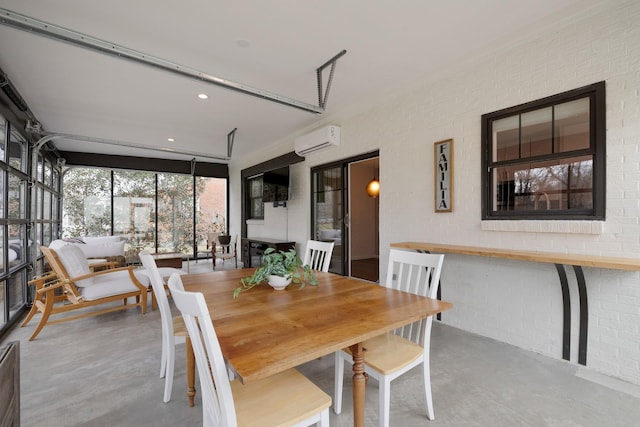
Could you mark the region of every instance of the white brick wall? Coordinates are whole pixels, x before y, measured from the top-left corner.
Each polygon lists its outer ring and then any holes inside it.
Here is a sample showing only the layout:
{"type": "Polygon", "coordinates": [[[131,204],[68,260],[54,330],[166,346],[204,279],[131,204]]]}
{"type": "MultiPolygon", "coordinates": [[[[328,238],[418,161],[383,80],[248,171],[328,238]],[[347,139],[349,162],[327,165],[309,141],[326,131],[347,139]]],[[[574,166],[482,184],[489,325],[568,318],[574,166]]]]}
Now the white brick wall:
{"type": "MultiPolygon", "coordinates": [[[[294,239],[301,243],[309,237],[309,167],[380,148],[380,226],[381,264],[385,266],[390,242],[410,240],[492,247],[640,258],[640,1],[612,1],[600,8],[584,12],[582,16],[511,47],[511,51],[493,52],[463,69],[450,69],[447,77],[434,83],[428,76],[380,104],[347,114],[324,118],[322,122],[342,125],[342,145],[307,157],[307,161],[292,168],[295,197],[287,210],[276,211],[287,218],[272,222],[279,227],[268,226],[273,237],[294,239]],[[540,224],[533,222],[491,228],[480,221],[480,115],[586,85],[606,80],[607,102],[607,209],[605,222],[540,224]],[[433,142],[454,137],[454,212],[446,214],[433,213],[433,142]]],[[[559,279],[552,265],[463,256],[447,255],[442,279],[444,299],[453,302],[454,308],[442,317],[446,323],[557,358],[562,356],[562,306],[559,279]]],[[[588,368],[640,386],[640,273],[593,269],[585,269],[589,301],[588,368]]],[[[239,170],[293,149],[292,137],[245,161],[232,165],[232,215],[239,212],[239,170]]],[[[577,361],[577,294],[572,285],[572,361],[577,361]]]]}

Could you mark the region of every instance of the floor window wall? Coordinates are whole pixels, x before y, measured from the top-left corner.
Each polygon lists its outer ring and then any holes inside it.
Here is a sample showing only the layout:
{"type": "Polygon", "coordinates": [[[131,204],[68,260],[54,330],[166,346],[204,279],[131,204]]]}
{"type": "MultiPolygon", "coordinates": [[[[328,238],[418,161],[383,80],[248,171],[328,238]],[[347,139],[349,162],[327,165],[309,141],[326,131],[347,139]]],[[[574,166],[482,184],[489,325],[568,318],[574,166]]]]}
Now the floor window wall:
{"type": "Polygon", "coordinates": [[[15,319],[29,301],[27,283],[33,273],[30,272],[32,260],[37,259],[40,245],[48,245],[52,237],[58,230],[59,184],[60,172],[53,158],[36,155],[34,164],[30,164],[31,155],[29,142],[20,131],[0,115],[0,311],[0,332],[4,331],[15,319]]]}
{"type": "Polygon", "coordinates": [[[179,174],[73,167],[67,169],[64,174],[63,215],[63,238],[112,235],[120,236],[127,241],[125,248],[130,255],[146,248],[154,252],[182,252],[192,258],[194,253],[204,255],[206,251],[207,232],[226,232],[227,202],[227,179],[192,176],[179,174]]]}

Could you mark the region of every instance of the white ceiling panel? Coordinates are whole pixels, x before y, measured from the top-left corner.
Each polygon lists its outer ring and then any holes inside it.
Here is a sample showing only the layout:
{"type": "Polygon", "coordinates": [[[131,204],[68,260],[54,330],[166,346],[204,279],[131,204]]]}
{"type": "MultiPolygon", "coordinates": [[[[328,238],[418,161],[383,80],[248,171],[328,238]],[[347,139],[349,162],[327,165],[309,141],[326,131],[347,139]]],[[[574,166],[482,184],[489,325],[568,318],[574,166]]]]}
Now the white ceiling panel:
{"type": "MultiPolygon", "coordinates": [[[[154,1],[150,0],[97,2],[82,0],[33,1],[0,0],[0,7],[216,76],[309,104],[317,105],[316,69],[343,49],[348,52],[338,60],[325,114],[332,115],[385,91],[389,92],[413,80],[429,78],[463,60],[508,45],[596,4],[598,0],[483,0],[398,1],[332,0],[317,2],[295,0],[231,1],[154,1]]],[[[0,24],[0,65],[47,132],[80,135],[127,142],[134,146],[155,147],[224,156],[227,150],[227,134],[237,127],[234,158],[290,135],[322,118],[318,115],[241,93],[6,26],[0,24]],[[206,101],[197,98],[198,92],[210,95],[206,101]]],[[[55,145],[61,150],[188,159],[193,155],[142,150],[71,140],[56,140],[55,145]]]]}

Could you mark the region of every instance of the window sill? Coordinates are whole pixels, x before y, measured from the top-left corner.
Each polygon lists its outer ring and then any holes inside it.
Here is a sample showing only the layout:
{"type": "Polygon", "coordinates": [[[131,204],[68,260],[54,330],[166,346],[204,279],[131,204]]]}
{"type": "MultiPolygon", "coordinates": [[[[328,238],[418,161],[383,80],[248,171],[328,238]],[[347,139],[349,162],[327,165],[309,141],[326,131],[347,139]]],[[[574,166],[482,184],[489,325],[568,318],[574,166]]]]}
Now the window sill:
{"type": "Polygon", "coordinates": [[[493,220],[489,221],[481,221],[481,229],[484,231],[500,231],[546,233],[581,234],[600,235],[604,233],[604,221],[565,221],[507,220],[493,220]]]}

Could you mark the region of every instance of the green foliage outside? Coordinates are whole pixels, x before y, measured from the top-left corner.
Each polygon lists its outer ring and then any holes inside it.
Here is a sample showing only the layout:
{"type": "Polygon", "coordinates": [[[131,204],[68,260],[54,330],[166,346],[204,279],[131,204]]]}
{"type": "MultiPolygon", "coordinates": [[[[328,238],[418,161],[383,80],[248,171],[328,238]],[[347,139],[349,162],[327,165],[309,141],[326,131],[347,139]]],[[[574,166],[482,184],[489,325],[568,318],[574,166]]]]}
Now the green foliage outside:
{"type": "MultiPolygon", "coordinates": [[[[160,174],[138,171],[113,171],[113,200],[111,196],[111,171],[106,169],[86,168],[72,168],[64,174],[63,215],[63,237],[119,235],[126,239],[130,247],[141,249],[145,248],[164,252],[177,251],[192,254],[194,244],[193,219],[194,213],[193,176],[170,174],[160,174]],[[157,200],[158,205],[156,209],[156,174],[157,176],[157,200]],[[154,247],[157,235],[158,248],[154,247]],[[111,225],[113,208],[113,230],[111,225]]],[[[196,221],[196,236],[206,236],[208,232],[218,231],[225,226],[224,213],[203,211],[198,209],[196,221]],[[213,214],[217,219],[217,223],[210,221],[213,214]]],[[[196,180],[196,194],[201,194],[204,190],[208,179],[199,177],[196,180]]]]}

